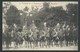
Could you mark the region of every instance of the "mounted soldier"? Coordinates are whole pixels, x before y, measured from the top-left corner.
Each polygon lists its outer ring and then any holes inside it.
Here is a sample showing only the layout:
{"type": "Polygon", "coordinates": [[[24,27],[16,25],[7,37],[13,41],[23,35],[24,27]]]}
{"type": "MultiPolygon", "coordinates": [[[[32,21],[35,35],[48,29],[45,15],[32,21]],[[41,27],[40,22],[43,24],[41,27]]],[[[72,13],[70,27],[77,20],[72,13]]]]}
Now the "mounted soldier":
{"type": "Polygon", "coordinates": [[[58,45],[59,39],[59,37],[60,25],[58,22],[57,24],[53,29],[53,34],[52,32],[54,43],[54,44],[58,46],[59,44],[58,45]]]}
{"type": "Polygon", "coordinates": [[[9,26],[6,30],[6,48],[9,48],[11,44],[12,37],[11,36],[11,30],[9,26]]]}
{"type": "Polygon", "coordinates": [[[77,45],[78,43],[78,31],[77,26],[76,28],[73,24],[73,39],[74,45],[77,45]]]}

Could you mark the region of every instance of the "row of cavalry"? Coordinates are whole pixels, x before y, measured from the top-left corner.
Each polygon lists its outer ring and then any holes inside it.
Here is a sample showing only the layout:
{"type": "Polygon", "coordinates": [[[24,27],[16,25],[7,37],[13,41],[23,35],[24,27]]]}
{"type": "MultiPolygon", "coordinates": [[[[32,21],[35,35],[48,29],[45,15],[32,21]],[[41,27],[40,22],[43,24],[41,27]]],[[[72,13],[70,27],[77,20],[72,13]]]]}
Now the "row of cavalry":
{"type": "Polygon", "coordinates": [[[77,28],[76,30],[75,26],[71,26],[71,27],[68,25],[64,25],[64,23],[61,27],[60,24],[58,24],[54,27],[50,27],[52,28],[46,27],[45,27],[42,29],[35,28],[31,29],[29,29],[23,28],[23,29],[16,27],[12,27],[14,28],[6,27],[8,28],[4,31],[6,32],[2,34],[2,44],[4,45],[5,43],[6,47],[6,48],[10,48],[12,43],[14,43],[14,48],[18,48],[24,44],[24,46],[27,48],[29,48],[42,47],[40,48],[47,47],[45,48],[49,47],[60,46],[60,47],[73,45],[77,45],[78,43],[78,37],[77,28]],[[27,30],[24,30],[25,29],[27,30]]]}

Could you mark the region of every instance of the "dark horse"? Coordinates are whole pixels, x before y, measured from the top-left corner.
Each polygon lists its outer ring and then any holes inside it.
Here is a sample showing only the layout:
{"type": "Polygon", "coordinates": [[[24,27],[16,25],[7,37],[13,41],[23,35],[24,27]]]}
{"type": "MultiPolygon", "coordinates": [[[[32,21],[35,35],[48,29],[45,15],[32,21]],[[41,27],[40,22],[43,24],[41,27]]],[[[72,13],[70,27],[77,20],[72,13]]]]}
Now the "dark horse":
{"type": "Polygon", "coordinates": [[[31,39],[32,37],[31,38],[31,33],[30,32],[26,33],[23,37],[24,38],[26,47],[28,47],[28,48],[33,46],[31,44],[33,40],[31,39]]]}
{"type": "Polygon", "coordinates": [[[65,30],[65,36],[66,46],[69,46],[73,40],[73,37],[72,30],[65,30]]]}
{"type": "Polygon", "coordinates": [[[15,43],[15,47],[18,48],[18,44],[19,45],[23,44],[23,37],[20,30],[14,32],[13,40],[15,43]]]}
{"type": "Polygon", "coordinates": [[[11,35],[11,29],[8,28],[6,32],[5,36],[6,48],[9,48],[11,45],[12,38],[11,35]]]}
{"type": "Polygon", "coordinates": [[[58,32],[56,32],[55,33],[54,28],[51,28],[49,32],[49,34],[48,38],[49,42],[48,42],[50,46],[51,44],[52,48],[53,46],[54,45],[58,46],[59,37],[58,36],[58,32]],[[53,43],[54,43],[55,44],[53,44],[53,43]]]}
{"type": "Polygon", "coordinates": [[[61,28],[61,32],[60,30],[58,37],[59,37],[59,43],[61,47],[65,45],[63,43],[65,36],[64,32],[61,28]]]}

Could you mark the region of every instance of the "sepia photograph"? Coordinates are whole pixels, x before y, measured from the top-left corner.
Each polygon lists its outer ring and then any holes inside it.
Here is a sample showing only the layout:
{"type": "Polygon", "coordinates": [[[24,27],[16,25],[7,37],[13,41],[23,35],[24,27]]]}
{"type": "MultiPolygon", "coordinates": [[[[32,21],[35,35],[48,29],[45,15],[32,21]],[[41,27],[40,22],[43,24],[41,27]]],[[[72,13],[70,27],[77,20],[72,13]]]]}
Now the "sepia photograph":
{"type": "Polygon", "coordinates": [[[77,50],[78,52],[78,2],[76,1],[54,1],[56,2],[52,1],[24,1],[26,2],[20,1],[3,1],[2,4],[2,50],[77,50]]]}

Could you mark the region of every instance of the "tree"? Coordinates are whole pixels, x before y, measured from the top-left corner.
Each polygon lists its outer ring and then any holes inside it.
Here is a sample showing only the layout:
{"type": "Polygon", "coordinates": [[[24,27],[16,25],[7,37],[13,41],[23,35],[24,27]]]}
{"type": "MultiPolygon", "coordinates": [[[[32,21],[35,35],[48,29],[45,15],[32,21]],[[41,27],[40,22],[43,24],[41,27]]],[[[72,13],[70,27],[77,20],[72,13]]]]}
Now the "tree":
{"type": "Polygon", "coordinates": [[[74,24],[77,25],[78,15],[78,10],[77,12],[78,8],[78,4],[73,4],[69,3],[66,7],[67,7],[67,10],[69,17],[70,20],[69,21],[74,24]]]}
{"type": "Polygon", "coordinates": [[[2,11],[2,16],[3,14],[2,18],[6,19],[6,13],[8,9],[7,8],[12,4],[9,2],[3,2],[2,11]]]}
{"type": "Polygon", "coordinates": [[[17,24],[15,25],[20,25],[20,14],[18,10],[15,6],[11,5],[9,9],[8,9],[6,14],[7,20],[6,18],[7,25],[12,26],[10,25],[17,24]]]}
{"type": "Polygon", "coordinates": [[[42,26],[43,23],[46,22],[48,27],[54,27],[57,23],[60,23],[64,21],[67,21],[68,20],[67,14],[65,10],[63,10],[63,8],[61,6],[58,6],[58,7],[51,7],[51,8],[49,8],[49,3],[43,3],[43,8],[40,9],[40,11],[34,15],[33,15],[35,19],[36,18],[37,20],[35,20],[35,23],[37,25],[37,27],[39,27],[42,26]],[[38,21],[36,22],[36,21],[38,21]]]}
{"type": "Polygon", "coordinates": [[[51,7],[49,13],[51,13],[47,16],[46,21],[48,26],[53,27],[58,23],[62,23],[63,21],[67,21],[68,19],[66,11],[64,10],[62,10],[64,9],[60,6],[56,7],[51,7]]]}
{"type": "Polygon", "coordinates": [[[47,20],[45,20],[49,13],[48,14],[49,10],[49,3],[43,3],[43,8],[41,8],[39,12],[35,12],[37,13],[33,15],[35,25],[39,28],[40,28],[44,25],[42,24],[47,20]]]}

